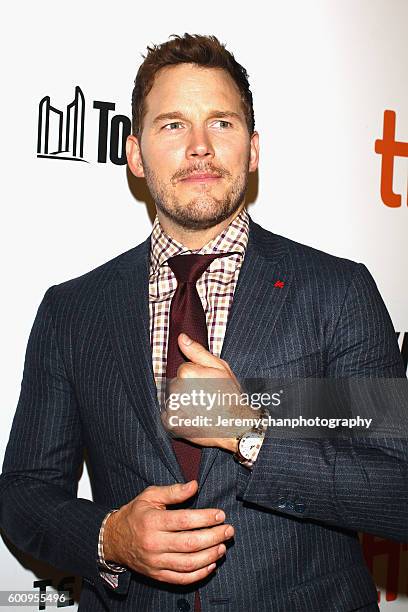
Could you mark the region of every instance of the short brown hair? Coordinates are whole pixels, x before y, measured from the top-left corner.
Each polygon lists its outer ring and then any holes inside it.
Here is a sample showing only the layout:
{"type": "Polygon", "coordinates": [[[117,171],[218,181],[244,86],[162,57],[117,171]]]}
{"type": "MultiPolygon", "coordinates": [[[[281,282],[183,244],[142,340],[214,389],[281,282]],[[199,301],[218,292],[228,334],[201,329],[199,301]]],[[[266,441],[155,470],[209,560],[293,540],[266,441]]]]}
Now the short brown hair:
{"type": "Polygon", "coordinates": [[[142,130],[142,122],[146,111],[145,106],[145,99],[153,85],[156,73],[163,67],[184,63],[190,63],[209,68],[221,68],[228,72],[236,84],[240,92],[247,125],[250,136],[254,131],[255,125],[252,94],[249,86],[247,70],[237,62],[234,57],[216,37],[212,35],[208,36],[186,33],[182,36],[172,35],[170,40],[164,43],[147,47],[147,54],[137,73],[132,96],[132,126],[133,134],[139,138],[142,130]]]}

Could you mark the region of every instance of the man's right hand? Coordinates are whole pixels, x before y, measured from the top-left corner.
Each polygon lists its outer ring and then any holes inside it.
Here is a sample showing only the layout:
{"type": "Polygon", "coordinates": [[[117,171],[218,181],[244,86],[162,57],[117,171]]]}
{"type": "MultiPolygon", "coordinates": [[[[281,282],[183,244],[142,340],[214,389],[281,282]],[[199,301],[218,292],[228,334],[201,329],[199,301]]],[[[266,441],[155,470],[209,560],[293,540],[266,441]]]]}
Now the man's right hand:
{"type": "Polygon", "coordinates": [[[109,517],[105,525],[104,538],[104,555],[106,561],[126,566],[133,570],[160,581],[184,585],[193,583],[206,577],[215,569],[217,560],[225,554],[227,548],[223,542],[234,536],[234,528],[230,525],[222,524],[225,519],[224,511],[217,509],[189,509],[167,510],[165,506],[183,502],[195,494],[198,487],[197,481],[193,480],[185,484],[175,484],[167,486],[149,486],[140,494],[109,517]]]}

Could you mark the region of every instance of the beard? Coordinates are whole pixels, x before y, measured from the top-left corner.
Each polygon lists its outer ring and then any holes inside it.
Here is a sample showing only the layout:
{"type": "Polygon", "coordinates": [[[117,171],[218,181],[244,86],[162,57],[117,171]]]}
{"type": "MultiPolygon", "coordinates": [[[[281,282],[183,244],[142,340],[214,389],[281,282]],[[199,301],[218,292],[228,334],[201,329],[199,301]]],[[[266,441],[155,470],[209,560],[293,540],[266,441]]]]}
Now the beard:
{"type": "Polygon", "coordinates": [[[168,187],[145,162],[144,171],[147,185],[158,210],[171,221],[186,230],[203,230],[211,228],[232,216],[240,207],[244,199],[248,183],[248,169],[244,170],[234,179],[229,171],[211,164],[201,162],[186,170],[180,170],[173,175],[168,187]],[[174,186],[178,181],[191,175],[191,174],[201,172],[213,173],[228,180],[229,186],[221,198],[217,198],[211,194],[211,186],[203,186],[203,191],[186,202],[182,203],[175,195],[173,191],[174,186]]]}

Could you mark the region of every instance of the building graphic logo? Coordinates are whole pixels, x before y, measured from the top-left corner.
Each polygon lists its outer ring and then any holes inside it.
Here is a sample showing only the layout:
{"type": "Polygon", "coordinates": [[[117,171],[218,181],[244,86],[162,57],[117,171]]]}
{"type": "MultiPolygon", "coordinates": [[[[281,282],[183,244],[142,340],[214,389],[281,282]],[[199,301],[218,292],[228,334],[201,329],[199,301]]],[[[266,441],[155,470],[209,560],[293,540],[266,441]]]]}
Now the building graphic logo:
{"type": "Polygon", "coordinates": [[[51,105],[50,96],[46,96],[40,101],[39,108],[37,150],[37,157],[80,161],[85,162],[84,155],[84,133],[85,111],[85,99],[82,91],[79,86],[76,86],[74,100],[68,104],[65,113],[51,105]]]}

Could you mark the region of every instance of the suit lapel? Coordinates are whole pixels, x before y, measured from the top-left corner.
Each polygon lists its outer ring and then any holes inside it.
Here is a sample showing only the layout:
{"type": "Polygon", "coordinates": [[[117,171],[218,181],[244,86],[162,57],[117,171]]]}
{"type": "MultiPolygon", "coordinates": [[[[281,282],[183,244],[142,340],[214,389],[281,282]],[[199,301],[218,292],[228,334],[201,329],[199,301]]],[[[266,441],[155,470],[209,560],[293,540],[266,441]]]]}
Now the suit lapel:
{"type": "Polygon", "coordinates": [[[150,338],[148,288],[150,236],[145,242],[129,252],[117,270],[118,275],[105,290],[105,307],[109,330],[114,352],[130,399],[147,434],[162,460],[178,482],[185,482],[170,441],[162,425],[156,387],[152,365],[150,338]]]}
{"type": "MultiPolygon", "coordinates": [[[[228,363],[239,380],[248,379],[259,361],[272,333],[282,307],[289,292],[292,277],[290,260],[283,241],[277,236],[263,229],[250,218],[248,245],[237,283],[227,325],[220,357],[228,363]],[[275,286],[280,281],[285,284],[275,286]]],[[[202,452],[199,480],[199,485],[202,486],[220,449],[216,448],[204,448],[202,452]]]]}

